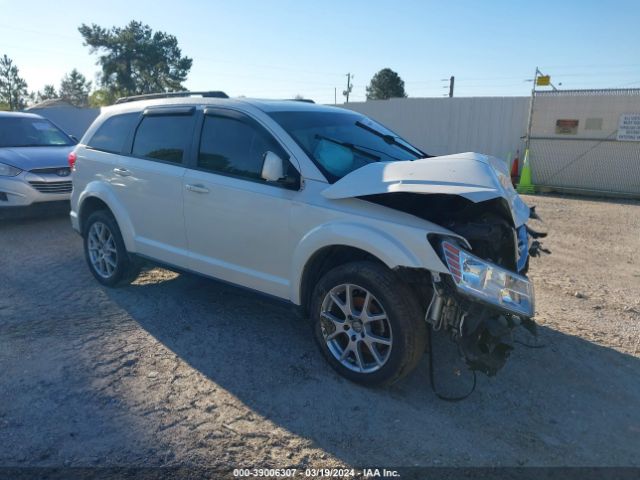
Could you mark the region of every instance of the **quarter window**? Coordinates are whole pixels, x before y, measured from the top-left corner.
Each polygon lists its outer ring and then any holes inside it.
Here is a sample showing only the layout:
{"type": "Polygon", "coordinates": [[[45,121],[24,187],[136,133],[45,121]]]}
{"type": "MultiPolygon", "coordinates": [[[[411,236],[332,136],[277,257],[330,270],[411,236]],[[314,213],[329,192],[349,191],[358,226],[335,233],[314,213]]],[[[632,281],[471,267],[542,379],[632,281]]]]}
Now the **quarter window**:
{"type": "Polygon", "coordinates": [[[189,115],[155,115],[144,117],[137,129],[132,150],[133,155],[141,157],[175,163],[182,163],[192,134],[193,117],[189,115]]]}
{"type": "Polygon", "coordinates": [[[270,150],[281,155],[280,149],[268,135],[249,123],[233,118],[207,115],[204,120],[198,158],[198,167],[219,173],[253,179],[260,179],[265,153],[270,150]]]}
{"type": "Polygon", "coordinates": [[[139,115],[138,113],[129,113],[127,114],[116,115],[107,119],[97,130],[88,143],[88,147],[99,150],[112,153],[121,153],[125,143],[131,132],[139,115]]]}

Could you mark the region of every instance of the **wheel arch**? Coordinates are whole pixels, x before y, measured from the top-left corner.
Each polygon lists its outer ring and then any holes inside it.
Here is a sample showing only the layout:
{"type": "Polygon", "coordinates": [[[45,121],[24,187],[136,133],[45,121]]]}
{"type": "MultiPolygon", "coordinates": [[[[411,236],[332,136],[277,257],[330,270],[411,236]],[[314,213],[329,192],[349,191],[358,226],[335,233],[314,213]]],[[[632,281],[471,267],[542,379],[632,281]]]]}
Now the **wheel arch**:
{"type": "Polygon", "coordinates": [[[394,238],[383,232],[365,225],[345,224],[331,224],[318,227],[306,235],[295,248],[293,256],[291,295],[292,302],[301,306],[306,313],[314,286],[321,277],[331,269],[343,264],[360,260],[369,260],[384,265],[390,269],[400,266],[414,268],[422,268],[421,261],[394,238]]]}
{"type": "Polygon", "coordinates": [[[384,262],[367,251],[355,247],[344,245],[333,245],[323,247],[314,253],[305,265],[300,282],[300,303],[305,314],[308,314],[308,308],[311,300],[311,296],[314,287],[320,278],[329,271],[341,265],[352,262],[362,260],[367,260],[384,265],[384,262]]]}
{"type": "Polygon", "coordinates": [[[96,196],[89,196],[81,203],[78,219],[79,219],[80,231],[84,234],[86,227],[86,222],[90,215],[96,211],[100,210],[104,210],[108,211],[112,214],[111,210],[105,202],[96,196]]]}
{"type": "Polygon", "coordinates": [[[112,214],[116,221],[120,230],[127,251],[131,252],[135,251],[134,232],[132,224],[124,209],[120,205],[113,193],[105,189],[98,185],[89,184],[85,190],[81,195],[79,200],[78,219],[80,231],[83,235],[86,225],[86,221],[92,213],[98,210],[105,210],[112,214]]]}

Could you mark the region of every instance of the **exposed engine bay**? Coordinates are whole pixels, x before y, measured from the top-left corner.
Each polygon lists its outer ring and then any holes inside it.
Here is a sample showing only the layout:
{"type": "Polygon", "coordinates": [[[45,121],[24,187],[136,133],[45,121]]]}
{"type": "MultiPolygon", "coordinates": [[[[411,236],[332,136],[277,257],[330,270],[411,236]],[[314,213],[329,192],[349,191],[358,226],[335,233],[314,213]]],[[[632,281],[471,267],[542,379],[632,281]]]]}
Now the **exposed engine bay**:
{"type": "MultiPolygon", "coordinates": [[[[458,240],[429,237],[430,241],[453,275],[432,274],[428,280],[430,285],[421,289],[430,301],[426,311],[426,319],[435,331],[443,330],[458,347],[469,369],[493,376],[504,365],[513,347],[512,331],[520,325],[535,335],[536,331],[533,317],[533,292],[528,293],[530,282],[525,276],[528,270],[530,257],[538,256],[541,252],[551,253],[542,247],[538,239],[547,234],[534,231],[525,223],[516,228],[507,203],[502,197],[476,203],[456,195],[398,192],[366,196],[360,198],[420,217],[446,228],[466,239],[468,246],[458,240]],[[467,276],[473,282],[492,277],[509,279],[502,289],[495,285],[496,295],[502,295],[500,302],[482,298],[464,284],[467,276]],[[474,268],[482,273],[474,275],[474,268]]],[[[538,219],[535,209],[531,209],[530,218],[538,219]]]]}

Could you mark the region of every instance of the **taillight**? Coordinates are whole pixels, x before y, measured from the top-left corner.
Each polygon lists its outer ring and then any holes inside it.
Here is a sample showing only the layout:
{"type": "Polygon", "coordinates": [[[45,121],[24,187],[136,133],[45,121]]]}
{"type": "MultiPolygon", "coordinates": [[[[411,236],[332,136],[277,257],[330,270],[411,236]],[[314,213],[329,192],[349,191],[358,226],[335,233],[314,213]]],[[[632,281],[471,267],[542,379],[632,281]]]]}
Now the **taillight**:
{"type": "Polygon", "coordinates": [[[75,165],[77,158],[77,156],[75,152],[70,152],[68,156],[68,162],[71,169],[71,170],[75,170],[75,165]]]}

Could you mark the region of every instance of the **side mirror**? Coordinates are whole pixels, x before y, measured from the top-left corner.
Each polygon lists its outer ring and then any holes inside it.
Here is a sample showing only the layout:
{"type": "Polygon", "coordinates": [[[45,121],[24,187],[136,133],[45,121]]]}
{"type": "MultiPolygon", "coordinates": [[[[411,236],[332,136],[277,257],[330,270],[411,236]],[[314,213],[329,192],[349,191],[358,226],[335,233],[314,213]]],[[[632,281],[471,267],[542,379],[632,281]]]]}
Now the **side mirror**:
{"type": "Polygon", "coordinates": [[[264,156],[264,161],[261,174],[261,178],[269,182],[276,182],[280,180],[285,177],[284,170],[284,163],[282,159],[275,153],[271,151],[267,151],[264,156]]]}

